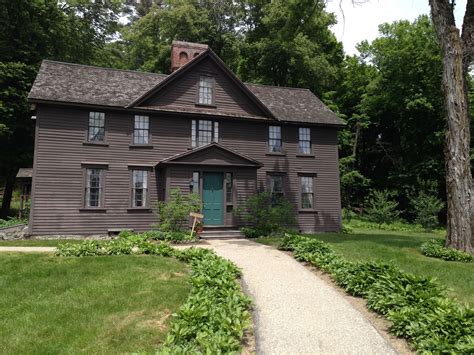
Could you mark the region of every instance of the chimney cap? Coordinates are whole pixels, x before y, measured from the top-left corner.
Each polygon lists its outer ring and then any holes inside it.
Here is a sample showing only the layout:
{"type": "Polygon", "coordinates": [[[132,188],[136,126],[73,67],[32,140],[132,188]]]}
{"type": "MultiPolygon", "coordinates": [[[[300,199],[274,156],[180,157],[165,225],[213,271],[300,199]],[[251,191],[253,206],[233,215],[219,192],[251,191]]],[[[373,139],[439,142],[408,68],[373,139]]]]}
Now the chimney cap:
{"type": "Polygon", "coordinates": [[[197,49],[203,50],[203,51],[208,49],[208,45],[207,44],[203,44],[190,42],[174,40],[172,42],[172,47],[176,46],[177,47],[197,49]]]}

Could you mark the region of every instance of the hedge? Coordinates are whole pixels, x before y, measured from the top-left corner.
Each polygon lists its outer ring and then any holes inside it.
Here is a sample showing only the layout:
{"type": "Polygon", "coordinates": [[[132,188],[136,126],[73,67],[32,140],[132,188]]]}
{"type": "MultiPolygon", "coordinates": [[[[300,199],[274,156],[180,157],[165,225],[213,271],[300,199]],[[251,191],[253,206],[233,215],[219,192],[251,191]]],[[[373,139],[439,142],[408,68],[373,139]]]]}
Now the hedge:
{"type": "Polygon", "coordinates": [[[287,236],[281,241],[280,249],[292,251],[297,260],[308,262],[330,274],[334,281],[352,295],[366,298],[368,308],[386,317],[391,323],[390,330],[394,335],[405,338],[412,344],[417,351],[431,353],[474,353],[474,310],[462,307],[453,300],[446,297],[445,289],[432,279],[413,275],[404,272],[393,265],[380,262],[350,262],[333,251],[328,244],[318,240],[301,236],[287,236]]]}

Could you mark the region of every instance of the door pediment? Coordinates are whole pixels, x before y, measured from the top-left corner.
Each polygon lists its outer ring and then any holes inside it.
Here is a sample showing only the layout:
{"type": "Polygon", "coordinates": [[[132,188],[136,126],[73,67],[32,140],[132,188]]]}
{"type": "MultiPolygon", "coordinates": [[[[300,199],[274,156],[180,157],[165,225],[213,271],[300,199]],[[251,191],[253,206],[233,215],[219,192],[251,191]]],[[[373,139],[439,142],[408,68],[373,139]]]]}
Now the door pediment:
{"type": "Polygon", "coordinates": [[[221,145],[217,143],[212,143],[207,145],[187,151],[164,160],[158,163],[159,166],[166,165],[194,165],[217,166],[223,166],[252,167],[257,169],[264,165],[256,160],[245,156],[221,145]]]}

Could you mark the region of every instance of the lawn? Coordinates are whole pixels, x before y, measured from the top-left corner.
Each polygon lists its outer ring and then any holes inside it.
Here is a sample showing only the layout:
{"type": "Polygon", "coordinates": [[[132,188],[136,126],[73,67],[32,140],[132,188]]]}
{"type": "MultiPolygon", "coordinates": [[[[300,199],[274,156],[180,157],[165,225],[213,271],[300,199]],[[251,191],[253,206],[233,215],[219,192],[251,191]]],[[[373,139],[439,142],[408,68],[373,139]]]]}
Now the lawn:
{"type": "Polygon", "coordinates": [[[190,289],[187,276],[188,268],[176,259],[153,256],[120,256],[65,258],[41,254],[9,254],[0,254],[0,312],[2,320],[0,324],[0,345],[1,353],[57,354],[62,353],[109,353],[152,352],[165,337],[169,327],[169,317],[186,299],[190,289]]]}
{"type": "Polygon", "coordinates": [[[69,243],[80,243],[84,241],[84,239],[80,240],[81,239],[56,239],[46,240],[24,239],[20,239],[18,240],[0,240],[0,247],[5,246],[36,246],[55,247],[59,244],[68,242],[69,243]]]}
{"type": "MultiPolygon", "coordinates": [[[[335,251],[352,261],[381,260],[394,263],[406,272],[437,278],[439,282],[449,288],[449,295],[464,303],[474,306],[474,263],[449,262],[444,260],[427,257],[421,254],[419,247],[425,241],[436,238],[441,238],[442,233],[389,232],[391,231],[358,230],[352,234],[341,234],[331,233],[310,235],[313,237],[329,243],[335,251]]],[[[265,244],[277,246],[279,242],[279,238],[259,238],[255,241],[265,244]]]]}

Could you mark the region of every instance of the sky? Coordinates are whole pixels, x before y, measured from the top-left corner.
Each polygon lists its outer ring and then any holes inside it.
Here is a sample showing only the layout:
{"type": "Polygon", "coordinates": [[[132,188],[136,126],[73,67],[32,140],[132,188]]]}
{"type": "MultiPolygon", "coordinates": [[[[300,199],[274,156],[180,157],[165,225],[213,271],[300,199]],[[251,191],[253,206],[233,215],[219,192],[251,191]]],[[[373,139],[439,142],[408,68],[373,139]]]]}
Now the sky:
{"type": "MultiPolygon", "coordinates": [[[[378,33],[378,25],[387,22],[391,22],[399,20],[408,20],[412,21],[422,14],[429,14],[430,9],[428,4],[428,0],[369,0],[361,5],[353,5],[351,0],[328,0],[327,10],[336,14],[339,23],[331,28],[340,42],[341,40],[343,43],[346,54],[358,54],[355,45],[365,39],[371,41],[377,37],[378,33]],[[340,9],[340,3],[341,4],[345,20],[340,9]]],[[[456,25],[461,27],[467,0],[458,0],[455,10],[456,25]]]]}

